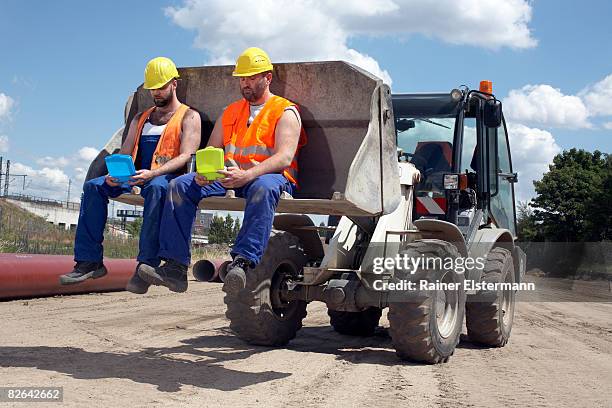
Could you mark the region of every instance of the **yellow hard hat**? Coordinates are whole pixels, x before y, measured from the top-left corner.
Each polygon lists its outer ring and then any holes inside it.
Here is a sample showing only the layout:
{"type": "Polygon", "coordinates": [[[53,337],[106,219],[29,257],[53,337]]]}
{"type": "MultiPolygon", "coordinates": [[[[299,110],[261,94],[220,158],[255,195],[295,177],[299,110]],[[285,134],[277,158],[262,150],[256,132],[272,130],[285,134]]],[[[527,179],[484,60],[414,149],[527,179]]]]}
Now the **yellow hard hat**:
{"type": "Polygon", "coordinates": [[[232,75],[238,77],[245,77],[268,71],[272,71],[273,67],[269,57],[266,52],[259,48],[255,47],[252,47],[245,50],[238,58],[232,75]]]}
{"type": "Polygon", "coordinates": [[[164,57],[156,57],[149,61],[146,66],[144,73],[144,89],[157,89],[162,87],[171,80],[180,76],[174,63],[171,59],[164,57]]]}

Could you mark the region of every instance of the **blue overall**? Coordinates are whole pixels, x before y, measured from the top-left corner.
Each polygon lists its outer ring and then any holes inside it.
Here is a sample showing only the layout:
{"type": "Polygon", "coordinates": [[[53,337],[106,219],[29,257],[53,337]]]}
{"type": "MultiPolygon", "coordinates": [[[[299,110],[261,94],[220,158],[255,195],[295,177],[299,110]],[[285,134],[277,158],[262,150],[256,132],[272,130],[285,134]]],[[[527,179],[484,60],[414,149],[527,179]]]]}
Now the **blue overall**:
{"type": "MultiPolygon", "coordinates": [[[[107,206],[110,198],[115,198],[122,194],[131,192],[131,187],[126,182],[114,188],[105,183],[105,175],[88,181],[84,185],[79,217],[75,239],[75,261],[101,262],[103,258],[103,233],[107,218],[107,206]]],[[[144,198],[143,222],[140,233],[138,261],[155,267],[161,263],[158,256],[159,244],[160,219],[165,201],[169,183],[177,175],[162,175],[152,179],[142,186],[140,195],[144,198]]],[[[143,135],[140,141],[137,161],[142,169],[150,169],[152,157],[160,136],[143,135]]]]}
{"type": "MultiPolygon", "coordinates": [[[[113,187],[106,184],[104,176],[86,181],[84,187],[75,239],[75,261],[101,262],[103,257],[103,249],[102,245],[104,228],[107,218],[107,206],[110,199],[131,191],[131,187],[126,183],[113,187]]],[[[138,261],[153,266],[158,266],[160,262],[158,255],[160,219],[169,183],[176,175],[162,175],[154,178],[141,187],[141,195],[144,199],[144,205],[143,222],[140,233],[138,261]]]]}
{"type": "MultiPolygon", "coordinates": [[[[166,259],[171,259],[185,265],[189,265],[191,256],[190,249],[191,234],[199,202],[202,198],[225,195],[226,190],[218,181],[201,188],[195,181],[195,173],[190,173],[179,177],[171,181],[163,212],[160,233],[160,248],[159,257],[166,259]]],[[[246,198],[246,204],[243,223],[231,252],[232,256],[240,255],[249,260],[255,265],[260,261],[268,242],[273,222],[275,211],[283,191],[293,194],[294,186],[281,174],[266,174],[259,177],[242,187],[234,189],[236,196],[246,198]]]]}

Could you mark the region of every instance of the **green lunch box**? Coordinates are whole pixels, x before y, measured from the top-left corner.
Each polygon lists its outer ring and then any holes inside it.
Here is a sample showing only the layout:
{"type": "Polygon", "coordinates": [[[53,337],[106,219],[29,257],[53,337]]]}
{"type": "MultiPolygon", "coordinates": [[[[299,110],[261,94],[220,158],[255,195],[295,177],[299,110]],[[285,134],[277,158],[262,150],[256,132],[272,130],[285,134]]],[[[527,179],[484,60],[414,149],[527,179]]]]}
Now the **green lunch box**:
{"type": "Polygon", "coordinates": [[[197,173],[204,176],[208,180],[214,180],[226,177],[216,172],[224,169],[224,149],[209,146],[196,152],[196,169],[197,173]]]}

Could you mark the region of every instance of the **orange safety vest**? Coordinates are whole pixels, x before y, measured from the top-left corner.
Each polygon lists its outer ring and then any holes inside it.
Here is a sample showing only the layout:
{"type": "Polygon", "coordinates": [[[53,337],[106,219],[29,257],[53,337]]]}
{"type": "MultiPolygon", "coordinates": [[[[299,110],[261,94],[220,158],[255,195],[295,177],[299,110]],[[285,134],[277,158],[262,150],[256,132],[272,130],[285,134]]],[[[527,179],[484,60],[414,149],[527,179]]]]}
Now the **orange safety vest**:
{"type": "MultiPolygon", "coordinates": [[[[151,162],[151,170],[157,169],[180,154],[182,123],[183,118],[189,107],[182,103],[167,123],[158,143],[151,162]]],[[[144,125],[155,107],[151,107],[140,116],[137,127],[135,142],[132,154],[133,161],[136,161],[140,139],[144,125]]]]}
{"type": "MultiPolygon", "coordinates": [[[[267,102],[251,124],[247,127],[248,119],[250,115],[249,103],[244,99],[234,102],[227,107],[222,115],[223,135],[223,141],[225,153],[225,166],[235,166],[244,169],[248,169],[269,158],[274,152],[276,126],[286,108],[297,105],[287,99],[274,95],[267,102]]],[[[288,180],[297,185],[297,158],[300,148],[306,144],[306,134],[302,126],[297,148],[290,166],[283,170],[283,174],[288,180]]]]}

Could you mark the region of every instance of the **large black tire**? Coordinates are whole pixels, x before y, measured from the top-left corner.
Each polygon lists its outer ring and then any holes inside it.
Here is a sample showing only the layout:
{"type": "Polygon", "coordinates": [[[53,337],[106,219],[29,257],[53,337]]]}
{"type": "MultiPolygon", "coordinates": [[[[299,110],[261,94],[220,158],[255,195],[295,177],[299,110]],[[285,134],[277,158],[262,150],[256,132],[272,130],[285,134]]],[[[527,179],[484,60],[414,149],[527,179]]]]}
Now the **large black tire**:
{"type": "Polygon", "coordinates": [[[372,336],[378,326],[380,318],[382,314],[382,309],[375,307],[371,307],[359,312],[352,312],[328,310],[328,314],[330,318],[330,322],[336,332],[347,335],[360,336],[372,336]]]}
{"type": "MultiPolygon", "coordinates": [[[[515,291],[511,289],[505,290],[501,289],[495,290],[483,290],[469,297],[466,306],[466,325],[470,341],[479,344],[496,347],[503,347],[509,340],[513,322],[515,305],[515,291]]],[[[504,248],[497,247],[492,249],[488,255],[481,281],[488,283],[500,283],[504,282],[513,284],[515,280],[513,260],[510,251],[504,248]]]]}
{"type": "Polygon", "coordinates": [[[286,276],[296,276],[302,269],[306,261],[306,256],[296,236],[287,232],[273,230],[270,237],[267,248],[260,262],[255,269],[248,269],[246,288],[235,297],[226,294],[223,301],[227,304],[226,316],[230,321],[230,328],[242,339],[251,344],[270,346],[281,346],[288,343],[302,326],[302,321],[306,314],[307,303],[303,301],[284,302],[279,295],[286,276]]]}
{"type": "MultiPolygon", "coordinates": [[[[398,356],[403,359],[435,364],[448,361],[459,341],[465,313],[465,294],[464,285],[465,277],[463,273],[459,273],[452,269],[427,269],[421,268],[412,275],[399,276],[403,279],[410,279],[419,285],[419,281],[457,283],[457,290],[429,290],[425,292],[420,292],[416,299],[409,298],[404,301],[395,301],[390,303],[388,317],[390,324],[389,332],[398,356]]],[[[457,259],[460,255],[456,247],[450,243],[438,240],[421,240],[408,244],[404,250],[400,251],[401,257],[405,254],[409,257],[420,257],[424,259],[439,258],[443,260],[448,258],[457,259]]]]}

